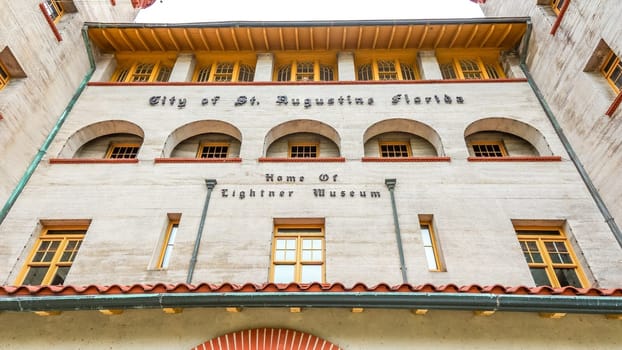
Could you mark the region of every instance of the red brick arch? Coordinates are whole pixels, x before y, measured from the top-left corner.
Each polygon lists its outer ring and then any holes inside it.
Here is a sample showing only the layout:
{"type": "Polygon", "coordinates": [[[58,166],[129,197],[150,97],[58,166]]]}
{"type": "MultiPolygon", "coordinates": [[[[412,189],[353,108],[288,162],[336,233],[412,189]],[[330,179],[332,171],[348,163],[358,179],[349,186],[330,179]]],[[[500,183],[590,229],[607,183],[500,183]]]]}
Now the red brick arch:
{"type": "Polygon", "coordinates": [[[192,350],[287,350],[291,349],[310,350],[341,350],[339,347],[327,341],[312,335],[289,329],[263,328],[258,328],[229,333],[210,340],[193,348],[192,350]]]}

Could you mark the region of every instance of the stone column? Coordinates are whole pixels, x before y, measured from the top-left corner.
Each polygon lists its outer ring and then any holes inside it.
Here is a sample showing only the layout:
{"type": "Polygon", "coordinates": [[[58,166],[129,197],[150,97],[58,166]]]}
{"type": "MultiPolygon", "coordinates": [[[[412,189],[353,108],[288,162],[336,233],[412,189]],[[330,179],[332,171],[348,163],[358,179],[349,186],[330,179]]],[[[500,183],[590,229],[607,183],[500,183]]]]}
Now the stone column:
{"type": "Polygon", "coordinates": [[[354,56],[352,52],[338,52],[338,69],[339,81],[352,81],[356,80],[356,71],[354,61],[354,56]]]}
{"type": "Polygon", "coordinates": [[[186,82],[191,81],[194,71],[196,63],[195,59],[193,54],[189,53],[184,53],[178,55],[173,68],[169,81],[172,82],[186,82]]]}
{"type": "Polygon", "coordinates": [[[442,76],[439,64],[436,58],[435,53],[432,49],[428,51],[418,51],[418,58],[421,76],[423,80],[438,80],[443,79],[442,76]]]}
{"type": "Polygon", "coordinates": [[[272,81],[273,72],[274,64],[274,55],[271,53],[258,53],[257,56],[257,61],[255,70],[254,81],[258,81],[267,82],[272,81]]]}
{"type": "Polygon", "coordinates": [[[100,56],[96,64],[96,69],[92,77],[91,76],[91,81],[96,82],[108,82],[111,78],[115,71],[117,64],[115,57],[111,54],[107,54],[100,56]]]}

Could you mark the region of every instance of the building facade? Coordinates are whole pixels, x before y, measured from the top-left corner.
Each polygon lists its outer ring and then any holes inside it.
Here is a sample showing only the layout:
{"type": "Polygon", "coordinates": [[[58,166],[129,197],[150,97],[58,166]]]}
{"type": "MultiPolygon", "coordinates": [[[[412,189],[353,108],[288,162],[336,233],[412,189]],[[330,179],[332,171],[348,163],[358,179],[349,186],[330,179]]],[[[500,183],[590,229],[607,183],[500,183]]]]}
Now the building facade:
{"type": "Polygon", "coordinates": [[[620,92],[622,84],[622,67],[620,60],[622,53],[622,28],[617,24],[622,12],[622,8],[617,1],[547,0],[520,2],[510,2],[498,0],[488,0],[482,8],[488,16],[530,16],[533,29],[528,52],[525,58],[527,65],[552,110],[610,211],[613,218],[620,222],[622,215],[622,189],[617,178],[622,162],[622,158],[617,151],[621,143],[620,132],[622,127],[619,104],[622,99],[620,92]]]}
{"type": "Polygon", "coordinates": [[[238,22],[168,25],[86,23],[90,55],[93,59],[92,75],[36,171],[0,227],[5,243],[0,252],[2,336],[8,348],[69,348],[330,349],[491,348],[607,348],[620,347],[621,250],[526,77],[518,54],[530,27],[528,17],[457,20],[289,22],[238,22]]]}
{"type": "MultiPolygon", "coordinates": [[[[51,140],[46,138],[55,131],[55,124],[64,114],[67,104],[82,84],[89,67],[89,62],[84,46],[82,28],[84,21],[123,22],[132,21],[140,8],[150,4],[146,1],[95,1],[51,0],[39,1],[25,0],[4,3],[0,15],[0,149],[3,155],[0,161],[0,203],[12,202],[18,195],[19,190],[27,180],[23,175],[36,165],[45,153],[45,147],[51,140]]],[[[5,206],[0,213],[0,217],[4,218],[11,206],[5,206]]]]}

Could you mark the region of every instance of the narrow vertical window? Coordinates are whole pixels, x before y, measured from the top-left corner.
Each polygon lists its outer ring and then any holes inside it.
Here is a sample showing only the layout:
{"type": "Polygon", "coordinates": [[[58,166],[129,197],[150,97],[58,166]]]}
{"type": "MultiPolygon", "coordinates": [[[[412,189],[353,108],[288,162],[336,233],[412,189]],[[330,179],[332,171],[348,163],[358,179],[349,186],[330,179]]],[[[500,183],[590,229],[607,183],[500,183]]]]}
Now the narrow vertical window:
{"type": "Polygon", "coordinates": [[[330,66],[324,65],[320,65],[320,81],[333,81],[334,79],[334,71],[332,67],[330,66]]]}
{"type": "Polygon", "coordinates": [[[364,64],[359,67],[357,74],[357,79],[363,81],[373,80],[373,75],[372,68],[371,64],[364,64]]]}
{"type": "Polygon", "coordinates": [[[247,82],[251,82],[254,80],[254,76],[255,72],[254,68],[248,65],[244,64],[240,64],[239,69],[238,77],[238,81],[247,82]]]}
{"type": "Polygon", "coordinates": [[[208,65],[199,69],[196,80],[198,82],[205,82],[209,81],[211,66],[208,65]]]}
{"type": "Polygon", "coordinates": [[[440,260],[438,247],[433,227],[431,221],[420,220],[420,229],[421,237],[426,259],[427,264],[430,271],[442,271],[442,265],[440,260]]]}
{"type": "Polygon", "coordinates": [[[162,245],[159,259],[157,265],[158,269],[166,269],[169,265],[170,260],[172,253],[178,229],[180,220],[180,214],[172,215],[174,214],[169,214],[169,221],[166,230],[162,245]]]}
{"type": "Polygon", "coordinates": [[[16,282],[17,285],[62,285],[64,282],[80,248],[88,226],[60,226],[58,227],[44,227],[39,238],[16,282]]]}
{"type": "Polygon", "coordinates": [[[273,242],[272,262],[271,266],[270,281],[276,283],[284,283],[297,282],[301,283],[324,282],[324,229],[323,225],[281,225],[275,227],[273,242]]]}
{"type": "Polygon", "coordinates": [[[404,63],[400,63],[400,66],[403,80],[416,80],[416,76],[415,71],[412,65],[404,63]]]}
{"type": "Polygon", "coordinates": [[[290,65],[287,65],[280,67],[277,74],[277,81],[290,81],[291,79],[291,67],[290,65]]]}
{"type": "Polygon", "coordinates": [[[1,62],[0,65],[0,90],[5,87],[8,83],[10,78],[10,76],[7,71],[2,64],[1,62]]]}
{"type": "Polygon", "coordinates": [[[564,233],[561,229],[553,228],[523,227],[519,227],[515,229],[524,256],[528,265],[536,286],[543,286],[560,287],[571,286],[580,288],[587,286],[587,281],[568,242],[564,233]]]}
{"type": "Polygon", "coordinates": [[[452,63],[445,63],[440,65],[441,72],[443,79],[457,79],[457,76],[454,68],[452,63]]]}

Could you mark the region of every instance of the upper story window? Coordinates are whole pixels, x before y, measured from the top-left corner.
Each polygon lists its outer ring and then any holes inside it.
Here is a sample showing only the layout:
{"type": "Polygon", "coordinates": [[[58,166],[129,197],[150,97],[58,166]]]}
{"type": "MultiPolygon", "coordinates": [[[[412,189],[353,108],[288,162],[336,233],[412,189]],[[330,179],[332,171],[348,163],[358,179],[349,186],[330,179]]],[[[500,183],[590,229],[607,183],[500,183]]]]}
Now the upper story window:
{"type": "Polygon", "coordinates": [[[335,80],[335,76],[334,67],[327,65],[320,64],[318,61],[312,62],[300,62],[294,61],[293,63],[286,65],[280,66],[276,73],[276,81],[330,81],[335,80]],[[295,71],[295,75],[291,73],[295,71]]]}
{"type": "Polygon", "coordinates": [[[62,17],[64,13],[64,9],[62,5],[60,0],[43,0],[43,4],[48,14],[53,21],[56,22],[62,17]]]}
{"type": "Polygon", "coordinates": [[[412,156],[411,148],[409,142],[379,142],[380,157],[385,158],[393,158],[408,157],[412,156]]]}
{"type": "Polygon", "coordinates": [[[422,220],[420,216],[420,230],[422,242],[424,249],[427,264],[430,271],[442,271],[443,269],[440,258],[439,250],[431,220],[422,220]]]}
{"type": "Polygon", "coordinates": [[[581,268],[563,231],[557,228],[517,227],[516,232],[521,248],[529,267],[536,286],[543,286],[560,287],[571,286],[580,288],[587,286],[587,280],[581,268]]]}
{"type": "Polygon", "coordinates": [[[140,143],[112,143],[109,147],[105,157],[107,159],[133,159],[137,157],[138,152],[140,148],[140,143]]]}
{"type": "Polygon", "coordinates": [[[228,153],[229,149],[229,143],[218,142],[218,143],[209,142],[205,142],[200,144],[197,154],[197,158],[217,159],[220,158],[227,158],[228,153]]]}
{"type": "Polygon", "coordinates": [[[173,250],[178,228],[179,226],[181,214],[169,214],[168,223],[162,243],[160,248],[160,252],[157,264],[157,269],[166,269],[169,265],[173,250]]]}
{"type": "Polygon", "coordinates": [[[476,157],[507,157],[507,152],[502,142],[473,142],[471,144],[473,155],[476,157]]]}
{"type": "Polygon", "coordinates": [[[63,284],[77,254],[86,233],[87,226],[71,226],[63,227],[59,226],[57,227],[44,227],[34,247],[26,261],[27,261],[16,281],[16,285],[61,285],[63,284]]]}
{"type": "Polygon", "coordinates": [[[157,57],[151,58],[137,59],[127,56],[129,57],[118,57],[118,66],[110,81],[117,82],[135,83],[146,82],[167,82],[170,77],[174,63],[174,57],[157,57]]]}
{"type": "Polygon", "coordinates": [[[254,80],[256,60],[256,55],[253,53],[243,53],[234,56],[230,54],[217,55],[201,53],[196,53],[196,69],[193,77],[193,81],[198,82],[251,82],[254,80]]]}
{"type": "Polygon", "coordinates": [[[10,76],[8,72],[4,67],[0,61],[0,90],[5,87],[8,83],[10,79],[10,76]]]}
{"type": "Polygon", "coordinates": [[[315,158],[319,157],[319,145],[317,144],[299,143],[289,144],[289,158],[315,158]]]}
{"type": "Polygon", "coordinates": [[[566,0],[551,0],[550,4],[553,10],[556,14],[559,14],[566,0]]]}
{"type": "Polygon", "coordinates": [[[389,58],[390,59],[374,59],[368,60],[362,59],[362,63],[357,65],[357,80],[365,81],[368,80],[414,80],[418,79],[418,73],[415,64],[405,60],[389,58]]]}
{"type": "Polygon", "coordinates": [[[437,55],[443,79],[457,79],[468,80],[473,79],[477,80],[488,79],[496,79],[505,78],[504,72],[499,63],[499,51],[479,51],[475,52],[471,50],[437,50],[437,55]]]}
{"type": "Polygon", "coordinates": [[[622,88],[622,63],[619,58],[614,52],[609,49],[609,53],[608,53],[604,62],[600,70],[603,75],[607,80],[616,93],[619,93],[622,88]]]}

